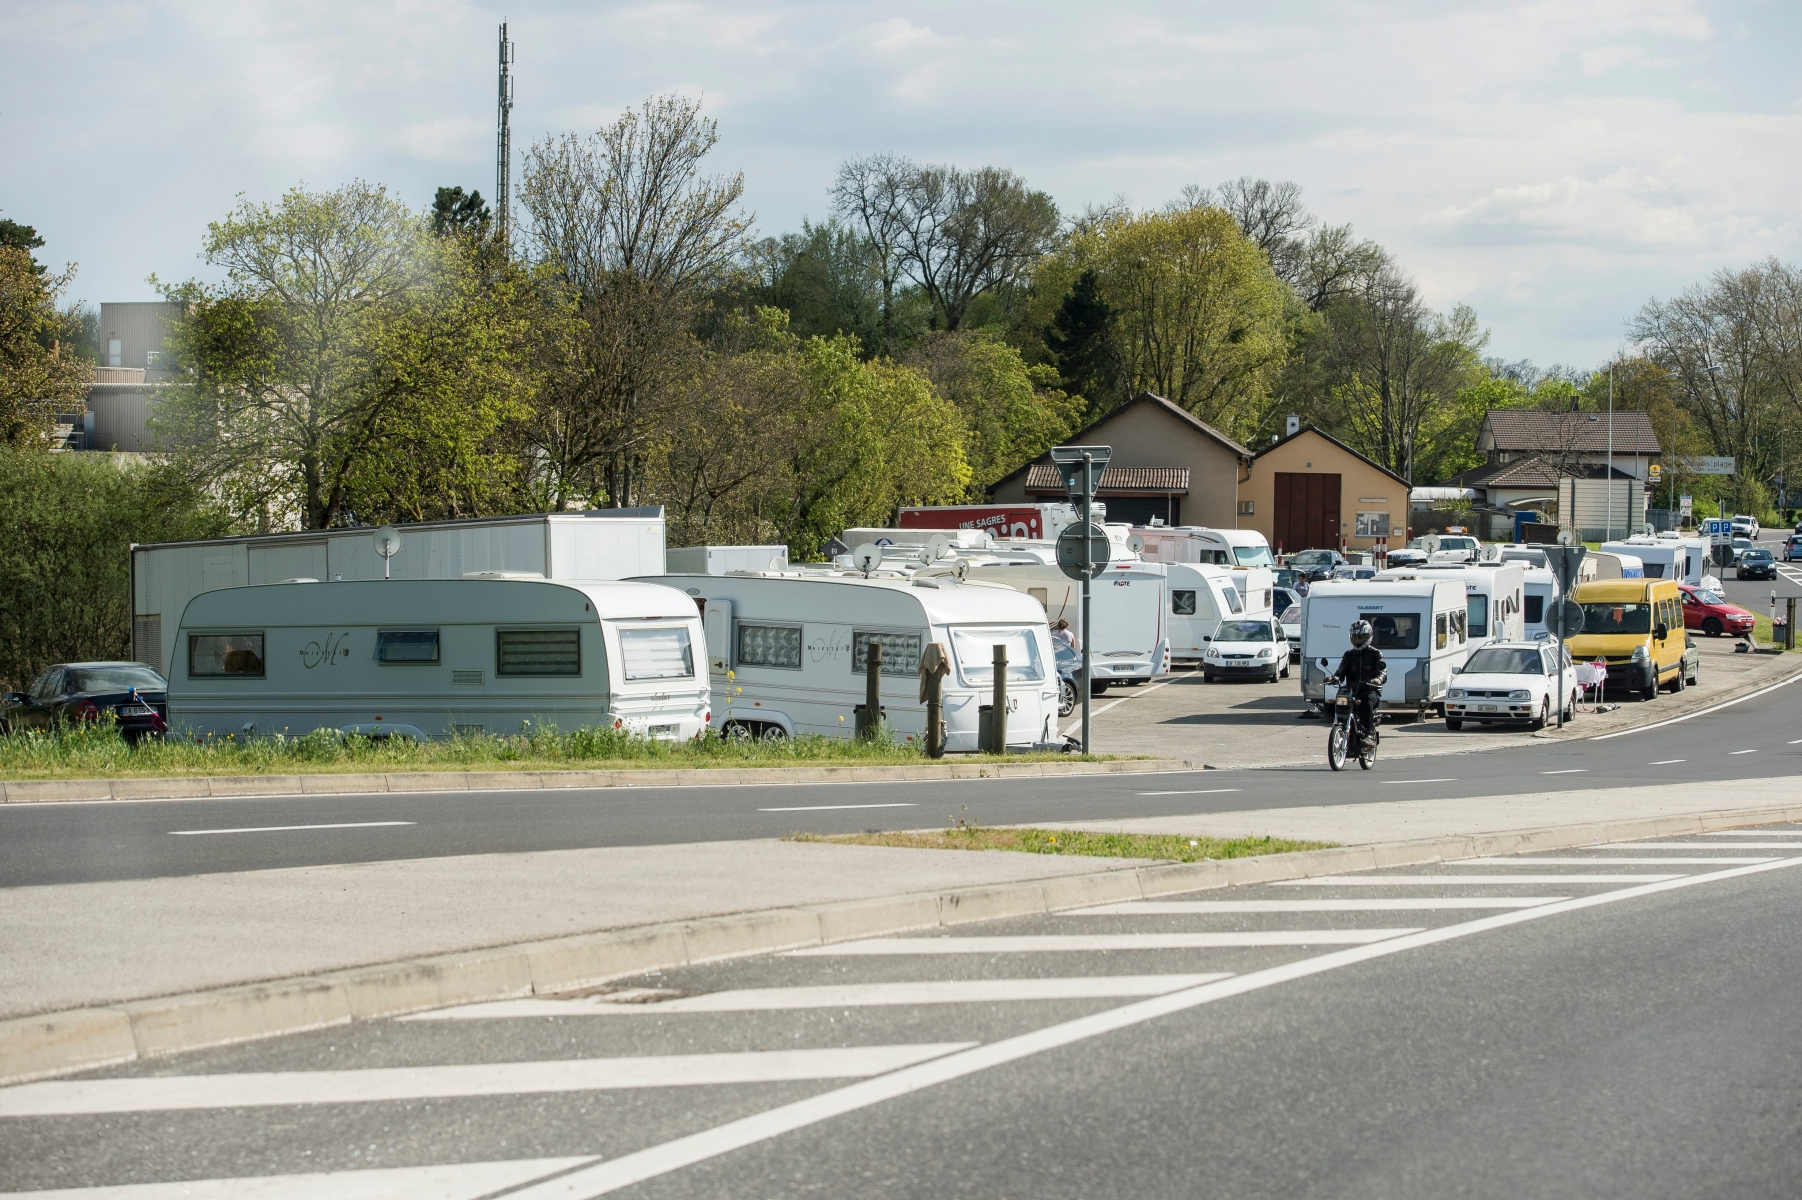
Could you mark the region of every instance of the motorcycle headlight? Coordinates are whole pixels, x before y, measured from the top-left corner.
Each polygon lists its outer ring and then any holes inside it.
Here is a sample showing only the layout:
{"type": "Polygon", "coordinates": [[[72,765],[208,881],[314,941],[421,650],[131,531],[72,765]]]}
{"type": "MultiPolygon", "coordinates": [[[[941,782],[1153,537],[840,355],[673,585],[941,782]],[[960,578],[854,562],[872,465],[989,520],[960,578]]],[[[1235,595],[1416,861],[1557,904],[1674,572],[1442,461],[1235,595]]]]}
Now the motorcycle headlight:
{"type": "Polygon", "coordinates": [[[1632,653],[1632,660],[1636,662],[1645,662],[1649,657],[1647,649],[1643,644],[1635,647],[1632,653]]]}
{"type": "Polygon", "coordinates": [[[1467,698],[1467,692],[1463,689],[1455,688],[1450,690],[1449,697],[1453,699],[1463,699],[1467,698]]]}
{"type": "Polygon", "coordinates": [[[1523,701],[1530,698],[1530,693],[1524,689],[1517,689],[1509,692],[1509,699],[1515,701],[1523,701]]]}

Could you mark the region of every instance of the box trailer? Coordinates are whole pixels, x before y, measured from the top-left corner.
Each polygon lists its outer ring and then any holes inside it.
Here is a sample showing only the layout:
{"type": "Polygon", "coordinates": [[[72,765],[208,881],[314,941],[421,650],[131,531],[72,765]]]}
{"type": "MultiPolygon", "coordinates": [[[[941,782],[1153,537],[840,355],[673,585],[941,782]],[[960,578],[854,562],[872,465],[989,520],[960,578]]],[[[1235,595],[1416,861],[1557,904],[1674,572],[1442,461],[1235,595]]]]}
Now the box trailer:
{"type": "Polygon", "coordinates": [[[666,572],[670,574],[724,574],[729,571],[740,570],[760,571],[769,570],[782,571],[790,565],[787,545],[745,545],[741,546],[705,546],[674,548],[665,551],[666,572]]]}
{"type": "Polygon", "coordinates": [[[686,594],[701,609],[709,655],[714,728],[733,736],[777,738],[808,734],[847,738],[856,735],[856,708],[865,702],[869,643],[881,644],[880,692],[885,721],[900,740],[923,740],[927,725],[918,672],[923,648],[937,642],[949,652],[952,671],[943,683],[948,752],[977,751],[981,709],[993,700],[993,646],[1007,646],[1008,745],[1026,747],[1056,741],[1059,682],[1044,612],[1035,601],[1010,588],[946,578],[866,578],[848,571],[812,569],[787,572],[734,572],[723,575],[675,574],[643,579],[686,594]]]}
{"type": "Polygon", "coordinates": [[[525,722],[567,729],[610,726],[655,738],[680,739],[699,735],[709,715],[704,632],[695,606],[682,592],[642,583],[511,578],[274,583],[203,592],[186,605],[176,634],[168,694],[171,736],[302,734],[325,728],[371,736],[435,739],[473,732],[517,734],[525,722]]]}
{"type": "Polygon", "coordinates": [[[665,570],[665,523],[661,507],[541,514],[399,525],[400,548],[386,564],[376,551],[373,528],[335,529],[132,546],[130,552],[133,657],[169,677],[178,652],[172,633],[190,600],[204,592],[299,579],[326,581],[457,579],[470,573],[507,572],[552,579],[613,580],[665,570]]]}
{"type": "MultiPolygon", "coordinates": [[[[1078,522],[1081,512],[1069,503],[1041,504],[997,504],[950,506],[921,506],[900,508],[897,518],[897,527],[906,530],[940,530],[973,529],[988,532],[992,537],[1038,540],[1055,539],[1065,527],[1078,522]]],[[[1105,504],[1096,501],[1092,506],[1092,521],[1105,521],[1105,504]]]]}
{"type": "Polygon", "coordinates": [[[1166,565],[1169,582],[1169,608],[1168,637],[1172,662],[1200,663],[1222,619],[1239,619],[1247,614],[1244,600],[1234,582],[1234,572],[1224,567],[1198,563],[1170,563],[1166,565]]]}

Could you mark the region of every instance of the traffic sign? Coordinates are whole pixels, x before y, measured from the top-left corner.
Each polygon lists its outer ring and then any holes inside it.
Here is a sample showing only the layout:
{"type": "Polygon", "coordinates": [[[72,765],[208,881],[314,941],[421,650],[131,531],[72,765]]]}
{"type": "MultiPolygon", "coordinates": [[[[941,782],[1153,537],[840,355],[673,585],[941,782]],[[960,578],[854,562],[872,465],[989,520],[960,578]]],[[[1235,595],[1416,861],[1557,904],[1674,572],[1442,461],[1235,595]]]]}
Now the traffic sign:
{"type": "Polygon", "coordinates": [[[1050,455],[1059,472],[1070,500],[1080,502],[1086,498],[1083,486],[1084,478],[1084,456],[1089,460],[1089,485],[1091,489],[1099,486],[1100,478],[1111,457],[1111,446],[1096,445],[1092,446],[1063,446],[1051,448],[1050,455]]]}
{"type": "Polygon", "coordinates": [[[1732,523],[1730,519],[1724,518],[1705,518],[1703,522],[1703,531],[1705,535],[1713,537],[1730,537],[1732,532],[1732,523]]]}
{"type": "Polygon", "coordinates": [[[1111,557],[1111,545],[1104,529],[1092,524],[1088,527],[1087,548],[1088,567],[1085,571],[1085,540],[1081,525],[1071,524],[1059,536],[1056,543],[1056,556],[1059,567],[1067,577],[1079,581],[1098,577],[1106,568],[1111,557]]]}
{"type": "Polygon", "coordinates": [[[1570,638],[1582,633],[1584,622],[1584,612],[1581,604],[1574,600],[1566,598],[1559,603],[1556,614],[1557,632],[1561,638],[1570,638]]]}
{"type": "Polygon", "coordinates": [[[1736,458],[1729,456],[1703,456],[1699,457],[1680,457],[1677,461],[1682,468],[1692,474],[1701,475],[1734,475],[1737,469],[1736,458]]]}

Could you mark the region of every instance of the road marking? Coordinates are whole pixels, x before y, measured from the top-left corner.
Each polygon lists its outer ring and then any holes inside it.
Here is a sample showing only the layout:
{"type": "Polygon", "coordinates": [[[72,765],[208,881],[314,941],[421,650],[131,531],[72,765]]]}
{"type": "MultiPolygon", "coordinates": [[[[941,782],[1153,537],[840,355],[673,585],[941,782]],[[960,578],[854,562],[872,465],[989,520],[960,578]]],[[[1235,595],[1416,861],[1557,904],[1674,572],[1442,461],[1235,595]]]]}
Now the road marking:
{"type": "Polygon", "coordinates": [[[1220,788],[1216,789],[1188,790],[1142,792],[1135,793],[1140,796],[1196,795],[1229,793],[1238,792],[1242,790],[1238,788],[1220,788]]]}
{"type": "Polygon", "coordinates": [[[1678,758],[1680,759],[1662,760],[1652,762],[1646,765],[1658,766],[1656,765],[1672,765],[1682,763],[1687,759],[1678,758]]]}
{"type": "Polygon", "coordinates": [[[1388,782],[1395,784],[1420,784],[1457,781],[1455,777],[1442,777],[1440,778],[1417,779],[1411,780],[1393,780],[1388,782]]]}
{"type": "Polygon", "coordinates": [[[410,821],[376,821],[368,822],[301,825],[169,831],[170,836],[191,836],[289,831],[412,826],[417,823],[410,821]]]}
{"type": "Polygon", "coordinates": [[[775,813],[813,811],[836,811],[858,809],[880,809],[918,806],[913,802],[891,802],[885,803],[781,807],[758,808],[757,811],[775,813]]]}
{"type": "MultiPolygon", "coordinates": [[[[1162,682],[1148,687],[1142,686],[1134,692],[1099,707],[1091,707],[1090,714],[1091,719],[1131,699],[1140,698],[1180,680],[1173,677],[1162,682]]],[[[1079,715],[1076,719],[1060,736],[1068,736],[1081,729],[1081,719],[1079,715]]]]}
{"type": "Polygon", "coordinates": [[[1349,876],[1324,876],[1299,880],[1275,881],[1272,886],[1405,886],[1492,885],[1537,883],[1648,883],[1661,882],[1687,877],[1675,874],[1524,874],[1519,875],[1467,876],[1433,875],[1349,876]]]}
{"type": "Polygon", "coordinates": [[[609,1002],[605,996],[569,1000],[529,999],[474,1004],[399,1018],[404,1021],[565,1016],[776,1011],[810,1009],[1154,996],[1228,977],[1229,972],[1201,974],[1141,975],[1019,979],[963,980],[761,988],[718,992],[648,1003],[609,1002]]]}
{"type": "Polygon", "coordinates": [[[1759,751],[1756,749],[1744,749],[1738,751],[1730,752],[1730,756],[1734,756],[1755,753],[1759,751]]]}
{"type": "MultiPolygon", "coordinates": [[[[1700,857],[1614,857],[1559,855],[1500,857],[1479,858],[1442,864],[1448,866],[1477,865],[1489,867],[1514,864],[1543,865],[1583,863],[1593,866],[1622,864],[1627,865],[1639,865],[1746,864],[1772,861],[1773,856],[1731,857],[1722,856],[1700,857]]],[[[1737,847],[1722,846],[1727,849],[1737,847]]]]}
{"type": "Polygon", "coordinates": [[[1785,836],[1802,837],[1802,829],[1742,829],[1740,830],[1731,830],[1709,831],[1705,836],[1736,837],[1754,837],[1785,836]]]}
{"type": "Polygon", "coordinates": [[[1798,843],[1777,841],[1773,842],[1743,842],[1721,843],[1699,842],[1634,842],[1612,843],[1594,848],[1598,850],[1623,850],[1704,849],[1714,850],[1765,849],[1785,849],[1792,850],[1798,848],[1798,843]]]}
{"type": "Polygon", "coordinates": [[[1210,1003],[1364,962],[1594,906],[1798,864],[1802,857],[1606,892],[1423,931],[1368,946],[1335,951],[1108,1010],[996,1042],[768,1110],[591,1166],[509,1194],[506,1200],[588,1200],[775,1137],[969,1075],[1210,1003]]]}
{"type": "Polygon", "coordinates": [[[1348,899],[1231,901],[1147,901],[1123,902],[1067,911],[1056,915],[1063,916],[1124,915],[1132,916],[1210,914],[1466,910],[1525,908],[1566,899],[1560,896],[1542,897],[1444,897],[1348,899]]]}
{"type": "Polygon", "coordinates": [[[785,957],[916,955],[921,954],[990,954],[1056,952],[1079,952],[1362,944],[1408,933],[1413,929],[1390,928],[1349,930],[1276,930],[1268,931],[1095,935],[961,936],[871,938],[786,952],[785,957]]]}
{"type": "Polygon", "coordinates": [[[1588,740],[1606,740],[1654,730],[1716,712],[1758,697],[1787,686],[1802,678],[1802,671],[1783,680],[1747,694],[1691,713],[1646,725],[1602,735],[1593,736],[1588,740]]]}
{"type": "Polygon", "coordinates": [[[593,1156],[389,1168],[63,1189],[4,1194],[8,1200],[403,1200],[410,1197],[430,1197],[434,1200],[476,1200],[555,1174],[601,1161],[593,1156]]]}
{"type": "Polygon", "coordinates": [[[1802,739],[1796,739],[1788,742],[1787,744],[1793,745],[1802,744],[1802,739]]]}
{"type": "Polygon", "coordinates": [[[0,1090],[0,1117],[112,1113],[356,1102],[863,1077],[882,1073],[971,1047],[973,1042],[815,1049],[277,1073],[241,1073],[204,1076],[137,1077],[31,1083],[0,1090]]]}
{"type": "Polygon", "coordinates": [[[1558,775],[1576,773],[1587,773],[1587,769],[1578,768],[1576,769],[1565,769],[1539,772],[1543,775],[1558,775]]]}

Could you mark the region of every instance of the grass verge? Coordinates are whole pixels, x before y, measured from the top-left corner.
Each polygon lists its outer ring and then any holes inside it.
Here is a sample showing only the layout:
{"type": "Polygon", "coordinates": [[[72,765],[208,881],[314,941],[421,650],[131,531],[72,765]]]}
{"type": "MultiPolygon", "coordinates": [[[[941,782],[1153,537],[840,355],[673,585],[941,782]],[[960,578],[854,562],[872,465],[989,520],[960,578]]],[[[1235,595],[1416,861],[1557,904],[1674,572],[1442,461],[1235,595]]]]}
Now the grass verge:
{"type": "MultiPolygon", "coordinates": [[[[1754,612],[1755,624],[1753,633],[1754,643],[1759,649],[1766,649],[1771,648],[1772,642],[1773,624],[1768,615],[1754,612]]],[[[1798,646],[1798,652],[1802,652],[1802,646],[1798,646]]]]}
{"type": "Polygon", "coordinates": [[[1188,862],[1332,848],[1338,843],[1291,840],[1262,836],[1227,839],[1155,834],[1128,834],[1030,828],[997,828],[957,825],[942,831],[896,831],[837,835],[795,834],[787,840],[795,841],[933,849],[1000,850],[1029,853],[1165,860],[1188,862]]]}
{"type": "MultiPolygon", "coordinates": [[[[327,729],[300,736],[276,735],[194,741],[145,739],[132,747],[108,724],[0,736],[0,780],[433,771],[532,771],[812,766],[923,765],[933,761],[912,744],[890,740],[862,741],[811,735],[769,743],[723,739],[712,733],[689,742],[655,741],[614,729],[579,729],[565,732],[552,727],[531,727],[516,736],[477,734],[430,742],[343,736],[327,729]]],[[[954,762],[979,764],[1036,761],[1097,761],[1101,758],[1047,753],[1028,755],[958,755],[954,762]]]]}

